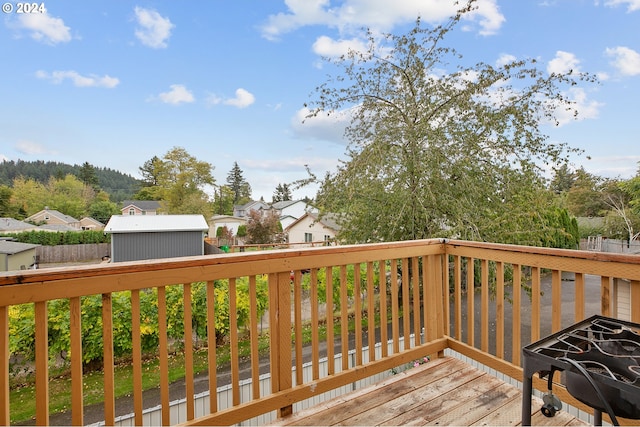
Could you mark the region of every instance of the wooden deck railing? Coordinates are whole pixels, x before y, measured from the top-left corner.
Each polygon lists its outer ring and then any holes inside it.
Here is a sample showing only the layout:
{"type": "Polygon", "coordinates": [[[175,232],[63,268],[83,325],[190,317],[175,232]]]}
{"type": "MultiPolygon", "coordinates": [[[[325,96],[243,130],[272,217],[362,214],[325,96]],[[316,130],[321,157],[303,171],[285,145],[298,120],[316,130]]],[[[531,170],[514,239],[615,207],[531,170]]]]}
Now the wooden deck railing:
{"type": "MultiPolygon", "coordinates": [[[[162,424],[170,424],[169,399],[169,352],[171,345],[167,328],[167,310],[175,309],[167,301],[167,292],[178,289],[183,295],[186,419],[178,421],[190,424],[234,424],[274,410],[280,415],[291,413],[294,403],[451,348],[521,380],[520,348],[528,343],[590,314],[619,315],[627,298],[629,309],[622,314],[640,322],[640,257],[434,239],[430,240],[233,254],[6,273],[0,274],[0,424],[9,425],[12,404],[9,398],[10,370],[9,334],[11,305],[33,304],[35,312],[36,424],[49,424],[49,393],[48,304],[55,300],[68,300],[71,349],[70,363],[73,424],[83,425],[82,298],[101,294],[102,307],[104,398],[105,424],[115,424],[114,337],[114,295],[124,292],[130,300],[134,409],[136,426],[143,423],[141,319],[141,293],[154,289],[157,294],[158,342],[156,354],[159,359],[162,424]],[[237,316],[229,315],[230,366],[233,408],[218,408],[215,392],[211,393],[206,415],[195,412],[194,393],[192,287],[206,287],[207,321],[208,331],[215,330],[216,281],[223,281],[228,288],[229,314],[238,312],[238,297],[250,299],[248,331],[239,330],[237,316]],[[258,340],[259,309],[257,305],[256,282],[268,276],[268,312],[270,393],[262,393],[258,386],[261,373],[258,340]],[[240,340],[246,334],[250,341],[250,378],[254,381],[251,398],[240,399],[240,340]],[[373,348],[378,342],[391,343],[363,358],[363,348],[373,348]],[[303,379],[302,364],[312,363],[312,378],[303,379]],[[336,363],[334,356],[352,351],[355,356],[336,363]],[[326,355],[328,372],[320,372],[319,361],[326,355]],[[241,280],[249,283],[246,296],[238,285],[241,280]],[[592,287],[595,279],[597,285],[596,306],[592,287]],[[549,281],[550,291],[541,296],[549,281]]],[[[216,390],[218,373],[215,333],[205,336],[208,344],[209,390],[216,390]]]]}

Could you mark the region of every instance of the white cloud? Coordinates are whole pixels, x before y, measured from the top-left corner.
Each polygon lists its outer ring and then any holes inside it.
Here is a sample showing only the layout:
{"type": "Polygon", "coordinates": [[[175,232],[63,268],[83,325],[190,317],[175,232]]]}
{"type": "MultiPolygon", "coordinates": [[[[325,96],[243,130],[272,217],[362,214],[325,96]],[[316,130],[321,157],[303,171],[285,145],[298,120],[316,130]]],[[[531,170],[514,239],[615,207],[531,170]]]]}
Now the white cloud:
{"type": "Polygon", "coordinates": [[[501,54],[499,58],[496,61],[496,65],[497,67],[501,67],[514,61],[517,59],[515,56],[508,54],[501,54]]]}
{"type": "Polygon", "coordinates": [[[240,88],[235,91],[235,98],[228,98],[224,99],[214,94],[210,94],[207,98],[207,104],[212,105],[223,104],[233,106],[239,108],[245,108],[251,105],[255,102],[255,97],[252,93],[242,88],[240,88]]]}
{"type": "Polygon", "coordinates": [[[171,91],[160,93],[157,97],[161,102],[174,105],[178,105],[184,103],[191,103],[195,101],[195,97],[193,96],[192,92],[187,89],[184,85],[179,84],[175,84],[170,86],[171,91]]]}
{"type": "Polygon", "coordinates": [[[609,0],[605,2],[605,5],[608,6],[614,7],[620,5],[627,5],[627,12],[631,12],[635,11],[640,10],[640,0],[609,0]]]}
{"type": "Polygon", "coordinates": [[[589,99],[588,98],[587,94],[583,88],[573,88],[563,95],[574,103],[572,110],[567,111],[563,106],[556,109],[556,117],[559,126],[562,126],[576,120],[580,121],[590,119],[598,118],[601,107],[605,104],[589,99]],[[574,116],[573,108],[578,111],[578,115],[574,116]]]}
{"type": "Polygon", "coordinates": [[[329,57],[338,57],[342,55],[347,54],[350,50],[362,52],[366,52],[367,48],[361,40],[355,38],[346,40],[342,39],[337,41],[327,36],[320,36],[314,43],[312,47],[313,52],[320,56],[329,57]]]}
{"type": "Polygon", "coordinates": [[[50,74],[44,71],[40,70],[35,73],[37,78],[49,80],[56,84],[60,84],[66,79],[71,80],[76,87],[96,87],[113,88],[117,86],[120,82],[118,78],[113,77],[106,75],[101,77],[92,74],[87,76],[81,75],[75,71],[71,70],[65,71],[54,71],[50,74]]]}
{"type": "Polygon", "coordinates": [[[547,71],[549,74],[554,73],[563,74],[572,71],[576,73],[580,72],[579,67],[580,62],[573,53],[566,52],[562,51],[556,51],[556,57],[550,61],[547,66],[547,71]]]}
{"type": "Polygon", "coordinates": [[[309,109],[305,107],[297,111],[295,115],[291,120],[291,128],[296,136],[304,138],[322,140],[332,142],[339,144],[347,144],[344,134],[346,128],[351,122],[351,110],[344,110],[330,114],[324,113],[320,113],[314,117],[307,117],[310,113],[309,109]]]}
{"type": "Polygon", "coordinates": [[[146,46],[158,49],[167,47],[167,39],[171,36],[171,32],[175,25],[167,18],[162,17],[158,12],[152,9],[147,9],[136,6],[134,10],[136,16],[136,20],[139,26],[135,32],[136,37],[146,46]]]}
{"type": "Polygon", "coordinates": [[[46,13],[19,14],[17,24],[14,26],[19,29],[24,29],[31,32],[31,37],[35,40],[51,45],[68,42],[72,39],[69,27],[65,25],[61,18],[55,18],[46,13]]]}
{"type": "MultiPolygon", "coordinates": [[[[453,2],[438,0],[345,0],[340,6],[332,7],[329,0],[284,0],[289,11],[269,16],[266,24],[262,26],[262,36],[273,41],[282,35],[302,27],[312,25],[325,25],[332,28],[336,28],[343,34],[366,27],[381,31],[388,31],[396,25],[414,21],[419,15],[424,22],[437,23],[443,22],[456,13],[457,7],[453,2]]],[[[468,25],[476,24],[480,26],[479,33],[483,35],[494,34],[501,26],[505,19],[500,12],[495,0],[479,0],[477,4],[478,9],[464,17],[468,25]]]]}
{"type": "Polygon", "coordinates": [[[15,149],[22,154],[27,155],[35,155],[50,154],[53,153],[41,144],[32,141],[26,140],[19,140],[15,145],[15,149]]]}
{"type": "Polygon", "coordinates": [[[606,48],[605,53],[608,57],[613,57],[612,65],[623,75],[631,76],[640,75],[640,53],[626,47],[619,46],[614,48],[606,48]]]}
{"type": "Polygon", "coordinates": [[[235,93],[235,98],[227,99],[223,101],[224,104],[233,106],[239,108],[245,108],[251,105],[255,102],[255,98],[253,94],[242,88],[238,88],[235,93]]]}

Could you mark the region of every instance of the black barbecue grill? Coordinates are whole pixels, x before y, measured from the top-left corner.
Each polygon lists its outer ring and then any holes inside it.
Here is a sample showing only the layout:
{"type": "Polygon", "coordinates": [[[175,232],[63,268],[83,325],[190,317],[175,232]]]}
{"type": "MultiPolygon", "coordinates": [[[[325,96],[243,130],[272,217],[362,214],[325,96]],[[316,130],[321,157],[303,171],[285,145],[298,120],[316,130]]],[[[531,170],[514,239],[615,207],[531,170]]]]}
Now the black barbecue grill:
{"type": "Polygon", "coordinates": [[[543,399],[542,413],[550,418],[563,406],[552,391],[554,373],[560,371],[567,391],[578,400],[594,409],[595,424],[600,425],[602,421],[602,413],[606,412],[616,426],[616,416],[640,420],[640,324],[633,323],[601,316],[593,316],[523,348],[523,382],[522,425],[531,425],[531,409],[532,377],[537,372],[541,378],[547,377],[548,390],[543,399]]]}

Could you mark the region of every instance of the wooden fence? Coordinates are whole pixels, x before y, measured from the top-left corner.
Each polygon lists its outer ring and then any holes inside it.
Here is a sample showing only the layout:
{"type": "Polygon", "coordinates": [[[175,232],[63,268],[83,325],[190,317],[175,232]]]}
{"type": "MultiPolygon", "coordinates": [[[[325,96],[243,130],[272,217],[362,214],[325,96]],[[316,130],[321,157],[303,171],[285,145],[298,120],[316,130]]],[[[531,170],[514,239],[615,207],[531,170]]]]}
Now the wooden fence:
{"type": "Polygon", "coordinates": [[[99,260],[106,256],[110,256],[110,243],[99,243],[97,244],[60,245],[52,246],[40,246],[36,248],[36,255],[40,264],[57,263],[84,262],[95,260],[99,260]]]}

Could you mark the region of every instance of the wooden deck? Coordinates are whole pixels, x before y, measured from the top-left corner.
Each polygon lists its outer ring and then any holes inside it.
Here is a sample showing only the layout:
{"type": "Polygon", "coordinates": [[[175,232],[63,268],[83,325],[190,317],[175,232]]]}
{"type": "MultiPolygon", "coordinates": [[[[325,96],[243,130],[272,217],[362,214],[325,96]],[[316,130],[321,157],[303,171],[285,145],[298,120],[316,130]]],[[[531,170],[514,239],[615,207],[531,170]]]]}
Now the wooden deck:
{"type": "MultiPolygon", "coordinates": [[[[518,389],[453,357],[444,357],[410,369],[381,382],[278,420],[274,425],[456,425],[462,426],[479,425],[520,425],[522,392],[518,389]]],[[[552,419],[540,414],[541,400],[535,397],[532,406],[532,425],[586,425],[582,421],[561,410],[552,419]]]]}

